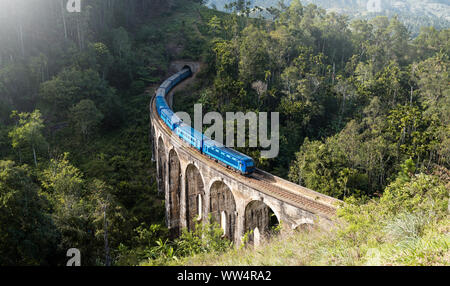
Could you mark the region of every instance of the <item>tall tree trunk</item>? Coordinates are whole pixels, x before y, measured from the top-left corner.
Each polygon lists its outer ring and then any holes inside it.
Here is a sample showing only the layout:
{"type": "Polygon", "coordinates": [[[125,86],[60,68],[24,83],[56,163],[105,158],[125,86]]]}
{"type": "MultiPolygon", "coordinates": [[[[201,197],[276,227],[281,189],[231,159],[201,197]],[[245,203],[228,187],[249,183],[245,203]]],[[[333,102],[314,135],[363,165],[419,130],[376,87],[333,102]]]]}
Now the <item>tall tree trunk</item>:
{"type": "Polygon", "coordinates": [[[412,105],[413,93],[413,86],[411,86],[410,91],[410,105],[412,105]]]}
{"type": "Polygon", "coordinates": [[[105,205],[103,210],[104,220],[104,233],[105,251],[105,264],[106,266],[110,266],[109,248],[108,241],[107,226],[106,211],[106,207],[105,205]]]}
{"type": "MultiPolygon", "coordinates": [[[[76,19],[77,25],[77,30],[78,42],[80,50],[84,49],[83,48],[83,44],[82,33],[80,26],[80,23],[79,16],[77,15],[76,19]]],[[[81,13],[77,13],[79,14],[81,13]]]]}
{"type": "Polygon", "coordinates": [[[32,145],[33,152],[34,160],[35,167],[37,167],[37,162],[36,153],[34,145],[32,145]]]}
{"type": "Polygon", "coordinates": [[[25,56],[24,46],[23,33],[23,27],[21,21],[19,24],[19,39],[21,48],[22,56],[25,56]]]}
{"type": "Polygon", "coordinates": [[[63,21],[64,33],[65,39],[67,39],[67,28],[65,14],[63,2],[63,0],[60,0],[61,6],[61,12],[63,21]]]}

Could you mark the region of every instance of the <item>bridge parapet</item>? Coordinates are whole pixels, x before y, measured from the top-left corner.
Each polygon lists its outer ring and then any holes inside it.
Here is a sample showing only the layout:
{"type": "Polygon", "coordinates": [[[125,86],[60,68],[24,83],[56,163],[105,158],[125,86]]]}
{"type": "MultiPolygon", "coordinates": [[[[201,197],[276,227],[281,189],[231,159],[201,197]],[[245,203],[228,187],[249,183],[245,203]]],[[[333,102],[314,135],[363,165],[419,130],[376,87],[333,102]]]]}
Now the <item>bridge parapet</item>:
{"type": "Polygon", "coordinates": [[[262,170],[258,171],[265,176],[267,180],[271,182],[278,187],[310,198],[321,203],[334,207],[342,202],[342,201],[332,197],[323,194],[312,190],[302,186],[286,180],[271,174],[262,170]]]}

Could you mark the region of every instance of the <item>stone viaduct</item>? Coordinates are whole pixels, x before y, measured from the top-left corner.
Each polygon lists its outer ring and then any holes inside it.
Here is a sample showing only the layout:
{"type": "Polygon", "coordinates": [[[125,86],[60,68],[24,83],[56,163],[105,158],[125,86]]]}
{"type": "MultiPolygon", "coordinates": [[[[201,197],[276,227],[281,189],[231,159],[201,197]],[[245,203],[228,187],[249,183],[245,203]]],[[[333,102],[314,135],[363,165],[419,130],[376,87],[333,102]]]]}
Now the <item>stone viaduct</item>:
{"type": "MultiPolygon", "coordinates": [[[[173,235],[178,235],[183,227],[192,230],[197,222],[206,222],[209,216],[222,227],[226,237],[239,245],[245,233],[249,232],[249,242],[257,244],[268,232],[271,227],[281,222],[283,231],[314,226],[327,227],[332,224],[331,218],[335,213],[339,201],[335,199],[292,183],[258,169],[251,176],[243,176],[210,159],[187,145],[170,130],[158,116],[155,107],[153,96],[150,105],[150,124],[154,158],[157,168],[157,179],[159,191],[165,193],[166,222],[173,235]]],[[[172,70],[176,72],[185,66],[189,66],[194,74],[200,69],[198,63],[181,62],[172,64],[172,70]]],[[[173,99],[173,91],[168,96],[167,100],[170,106],[173,99]]]]}

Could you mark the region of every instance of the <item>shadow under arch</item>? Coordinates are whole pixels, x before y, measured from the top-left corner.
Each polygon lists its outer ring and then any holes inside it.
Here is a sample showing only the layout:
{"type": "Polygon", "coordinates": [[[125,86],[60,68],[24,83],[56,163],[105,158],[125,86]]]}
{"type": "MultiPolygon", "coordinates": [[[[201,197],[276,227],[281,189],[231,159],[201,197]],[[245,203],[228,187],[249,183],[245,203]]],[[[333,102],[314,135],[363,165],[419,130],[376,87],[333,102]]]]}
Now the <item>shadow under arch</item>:
{"type": "Polygon", "coordinates": [[[151,130],[150,139],[152,156],[151,157],[152,162],[155,162],[156,160],[157,147],[156,136],[155,129],[153,125],[151,126],[151,130]]]}
{"type": "Polygon", "coordinates": [[[191,163],[187,166],[185,174],[186,208],[186,216],[187,228],[190,232],[195,229],[195,224],[200,221],[204,221],[206,216],[205,205],[205,192],[203,179],[198,169],[195,165],[191,163]]]}
{"type": "Polygon", "coordinates": [[[262,201],[258,200],[253,200],[246,205],[245,212],[245,225],[244,229],[245,233],[248,233],[248,243],[251,244],[258,245],[261,241],[261,239],[268,236],[273,229],[279,225],[279,221],[277,217],[271,208],[266,204],[262,201]]]}
{"type": "Polygon", "coordinates": [[[233,194],[228,186],[224,182],[220,181],[214,181],[210,188],[210,204],[209,209],[211,216],[212,220],[220,225],[224,232],[224,236],[233,241],[235,240],[236,226],[237,217],[236,214],[236,203],[233,194]]]}
{"type": "Polygon", "coordinates": [[[166,170],[166,165],[167,161],[165,151],[163,138],[159,136],[158,141],[157,150],[158,170],[158,184],[159,190],[161,193],[165,193],[166,189],[165,183],[166,177],[165,178],[166,170]]]}
{"type": "Polygon", "coordinates": [[[171,236],[175,237],[180,234],[181,226],[181,166],[179,158],[177,152],[172,148],[169,152],[168,175],[169,184],[168,205],[168,217],[169,224],[168,226],[171,232],[171,236]]]}

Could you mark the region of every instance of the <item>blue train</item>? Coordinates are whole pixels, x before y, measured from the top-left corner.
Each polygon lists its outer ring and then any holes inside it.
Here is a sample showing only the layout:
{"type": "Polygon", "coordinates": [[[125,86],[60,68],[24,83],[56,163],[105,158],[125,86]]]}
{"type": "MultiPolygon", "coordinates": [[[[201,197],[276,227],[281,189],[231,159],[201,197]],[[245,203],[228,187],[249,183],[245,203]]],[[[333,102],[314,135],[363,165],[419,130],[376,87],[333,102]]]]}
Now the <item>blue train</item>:
{"type": "Polygon", "coordinates": [[[226,147],[202,134],[202,133],[187,125],[170,109],[165,99],[165,95],[174,87],[182,81],[191,76],[193,72],[188,68],[186,68],[167,79],[156,91],[156,107],[158,114],[165,124],[183,140],[199,151],[199,152],[220,163],[230,167],[235,170],[244,175],[247,175],[253,173],[255,166],[252,158],[234,150],[226,147]]]}

